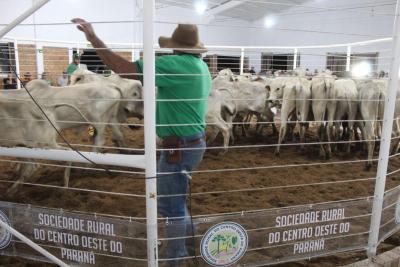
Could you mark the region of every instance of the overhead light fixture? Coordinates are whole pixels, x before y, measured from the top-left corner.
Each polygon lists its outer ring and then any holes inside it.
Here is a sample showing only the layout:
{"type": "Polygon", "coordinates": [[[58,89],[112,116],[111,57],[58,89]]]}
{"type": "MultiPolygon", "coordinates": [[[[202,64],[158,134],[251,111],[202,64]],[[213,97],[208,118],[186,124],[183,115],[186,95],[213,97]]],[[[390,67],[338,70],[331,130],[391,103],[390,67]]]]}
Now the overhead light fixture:
{"type": "Polygon", "coordinates": [[[357,78],[365,77],[371,73],[372,72],[372,68],[371,64],[366,61],[363,61],[354,66],[352,70],[352,75],[357,78]]]}
{"type": "Polygon", "coordinates": [[[274,17],[268,16],[267,18],[266,16],[264,23],[265,27],[269,28],[273,27],[276,23],[276,19],[274,17]]]}
{"type": "Polygon", "coordinates": [[[207,9],[207,0],[195,0],[194,2],[194,6],[197,13],[202,14],[204,14],[207,9]]]}

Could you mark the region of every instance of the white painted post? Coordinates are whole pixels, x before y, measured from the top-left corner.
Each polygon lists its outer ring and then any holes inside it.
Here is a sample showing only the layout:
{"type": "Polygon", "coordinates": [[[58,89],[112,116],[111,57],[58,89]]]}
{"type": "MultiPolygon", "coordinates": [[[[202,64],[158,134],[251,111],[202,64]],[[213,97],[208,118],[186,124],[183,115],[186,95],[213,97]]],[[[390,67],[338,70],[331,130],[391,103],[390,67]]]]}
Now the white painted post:
{"type": "Polygon", "coordinates": [[[14,28],[23,21],[48,2],[51,0],[41,0],[32,5],[32,6],[19,16],[6,26],[0,30],[0,39],[3,37],[14,28]]]}
{"type": "Polygon", "coordinates": [[[49,252],[33,242],[22,234],[7,224],[7,223],[0,220],[0,228],[3,228],[32,248],[44,256],[52,262],[62,267],[69,267],[69,265],[68,265],[50,253],[49,252]]]}
{"type": "Polygon", "coordinates": [[[347,46],[347,50],[346,63],[346,71],[348,72],[350,71],[351,61],[351,46],[347,46]]]}
{"type": "Polygon", "coordinates": [[[70,45],[68,49],[68,61],[70,64],[73,60],[73,46],[70,45]]]}
{"type": "MultiPolygon", "coordinates": [[[[78,42],[76,45],[76,51],[77,49],[76,53],[81,56],[80,53],[79,48],[80,50],[80,45],[78,42]]],[[[79,64],[78,66],[79,68],[81,64],[79,64]]]]}
{"type": "MultiPolygon", "coordinates": [[[[37,79],[41,79],[40,73],[41,75],[44,71],[43,52],[43,45],[38,45],[37,29],[36,24],[36,18],[35,14],[32,15],[33,23],[34,39],[35,51],[36,65],[37,75],[37,79]]],[[[33,3],[34,5],[34,0],[33,3]]]]}
{"type": "Polygon", "coordinates": [[[294,50],[294,56],[293,65],[293,69],[294,71],[297,67],[297,64],[298,50],[296,47],[294,50]]]}
{"type": "Polygon", "coordinates": [[[15,65],[15,69],[17,77],[16,79],[17,83],[17,89],[20,89],[21,87],[20,74],[20,70],[19,57],[18,44],[17,39],[14,39],[14,53],[15,65]]]}
{"type": "Polygon", "coordinates": [[[243,75],[244,71],[244,53],[245,49],[243,48],[241,48],[241,52],[240,65],[240,75],[243,75]]]}
{"type": "Polygon", "coordinates": [[[400,66],[400,22],[399,17],[400,11],[399,0],[397,0],[396,12],[393,36],[392,59],[389,80],[389,89],[385,101],[385,106],[382,130],[382,138],[380,147],[377,174],[372,212],[372,214],[368,244],[368,249],[367,253],[369,257],[375,256],[378,244],[380,226],[383,204],[385,190],[386,176],[388,167],[390,150],[392,129],[393,125],[394,111],[396,103],[398,78],[400,66]]]}
{"type": "MultiPolygon", "coordinates": [[[[76,162],[81,163],[88,163],[88,161],[80,155],[74,151],[70,150],[48,149],[31,148],[21,147],[0,147],[0,156],[10,157],[25,158],[38,159],[54,161],[76,162]]],[[[143,155],[133,155],[115,154],[105,153],[87,152],[81,151],[80,153],[86,157],[100,165],[107,165],[129,167],[145,169],[145,159],[143,155]]]]}
{"type": "Polygon", "coordinates": [[[156,115],[155,111],[156,107],[155,90],[155,65],[154,42],[154,25],[155,5],[154,0],[147,0],[143,2],[143,16],[144,20],[143,27],[144,67],[143,75],[144,73],[144,116],[145,122],[144,126],[145,136],[145,140],[146,182],[146,205],[147,227],[147,240],[148,266],[153,267],[158,266],[158,252],[157,241],[158,237],[157,228],[157,186],[155,177],[157,173],[156,166],[156,115]]]}
{"type": "Polygon", "coordinates": [[[35,46],[36,62],[37,74],[37,78],[40,79],[42,78],[41,75],[44,71],[44,62],[43,47],[42,45],[38,45],[36,41],[34,42],[36,43],[35,46]]]}
{"type": "Polygon", "coordinates": [[[135,47],[136,46],[132,45],[131,52],[131,61],[134,62],[136,57],[135,56],[135,47]]]}

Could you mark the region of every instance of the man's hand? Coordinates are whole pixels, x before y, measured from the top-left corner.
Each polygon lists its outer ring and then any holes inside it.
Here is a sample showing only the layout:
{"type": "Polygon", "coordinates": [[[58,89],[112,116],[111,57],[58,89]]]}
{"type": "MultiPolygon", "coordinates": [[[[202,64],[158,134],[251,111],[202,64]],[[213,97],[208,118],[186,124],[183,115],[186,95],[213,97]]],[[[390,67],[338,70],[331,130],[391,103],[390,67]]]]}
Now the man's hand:
{"type": "Polygon", "coordinates": [[[98,55],[105,65],[106,65],[117,74],[122,74],[121,77],[126,78],[133,79],[137,79],[136,75],[137,71],[136,64],[129,61],[107,48],[103,41],[99,39],[95,33],[91,24],[83,19],[79,18],[75,18],[70,21],[76,24],[78,29],[83,32],[86,36],[86,38],[92,45],[95,48],[98,55]]]}
{"type": "Polygon", "coordinates": [[[75,18],[70,21],[72,22],[76,24],[77,24],[77,28],[81,31],[85,33],[86,38],[90,43],[96,36],[96,35],[93,29],[92,25],[83,19],[79,18],[75,18]]]}

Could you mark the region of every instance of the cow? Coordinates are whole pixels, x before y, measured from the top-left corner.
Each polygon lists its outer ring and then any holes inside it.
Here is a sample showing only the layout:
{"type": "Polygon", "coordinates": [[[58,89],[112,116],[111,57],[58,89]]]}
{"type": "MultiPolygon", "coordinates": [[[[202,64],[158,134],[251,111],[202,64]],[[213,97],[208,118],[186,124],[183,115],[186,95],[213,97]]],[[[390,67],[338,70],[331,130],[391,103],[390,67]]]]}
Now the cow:
{"type": "Polygon", "coordinates": [[[281,122],[277,146],[275,150],[275,155],[279,157],[280,151],[280,146],[286,134],[287,124],[290,114],[295,113],[300,124],[300,139],[301,145],[300,149],[304,150],[305,135],[308,124],[308,118],[310,106],[310,101],[311,93],[310,89],[311,83],[307,79],[300,77],[278,77],[266,88],[269,90],[270,94],[268,99],[270,107],[276,107],[281,106],[281,122]]]}
{"type": "Polygon", "coordinates": [[[333,121],[328,121],[329,125],[330,126],[326,127],[325,122],[326,117],[333,119],[335,113],[336,107],[336,101],[334,97],[334,86],[335,80],[330,72],[321,72],[316,76],[312,78],[311,85],[312,110],[313,112],[314,118],[317,124],[317,136],[320,142],[320,157],[328,160],[331,156],[331,145],[330,145],[332,137],[329,130],[328,131],[329,127],[333,127],[333,121]],[[329,143],[325,145],[322,143],[323,139],[325,133],[329,143]]]}
{"type": "MultiPolygon", "coordinates": [[[[40,109],[28,98],[26,92],[22,90],[11,90],[15,92],[7,91],[0,92],[0,114],[2,126],[2,131],[0,131],[0,145],[4,147],[24,147],[50,149],[67,149],[57,144],[57,132],[47,120],[40,109]]],[[[32,159],[28,159],[29,163],[24,163],[18,164],[16,174],[17,180],[7,191],[8,196],[14,194],[18,185],[28,178],[31,178],[38,168],[38,164],[32,159]]],[[[41,107],[47,116],[47,118],[57,126],[55,110],[64,104],[58,104],[50,103],[41,107]]],[[[66,168],[64,175],[64,186],[68,185],[70,169],[66,168]]],[[[67,111],[72,113],[75,111],[66,105],[67,111]]]]}
{"type": "Polygon", "coordinates": [[[212,130],[211,134],[208,138],[207,143],[210,144],[214,141],[219,132],[221,132],[223,136],[223,140],[224,152],[226,152],[228,148],[230,139],[230,132],[231,126],[223,119],[222,114],[226,113],[235,114],[234,106],[225,103],[225,100],[222,95],[221,91],[215,90],[211,91],[208,100],[208,107],[206,115],[206,122],[208,126],[212,130]]]}
{"type": "Polygon", "coordinates": [[[225,103],[229,103],[229,106],[234,106],[229,110],[233,110],[236,112],[232,114],[227,113],[222,116],[230,126],[230,138],[234,144],[233,128],[232,125],[234,122],[235,118],[244,118],[250,112],[258,114],[267,114],[266,109],[267,92],[264,80],[254,80],[245,78],[241,79],[227,75],[222,75],[222,77],[216,77],[213,82],[212,91],[216,90],[220,92],[225,100],[225,103]]]}
{"type": "MultiPolygon", "coordinates": [[[[110,121],[112,129],[117,127],[116,123],[117,113],[119,107],[120,101],[124,99],[122,90],[111,83],[95,82],[64,87],[50,87],[47,82],[42,80],[34,80],[25,85],[27,89],[46,113],[58,131],[73,128],[77,128],[91,124],[96,128],[98,134],[94,137],[95,145],[92,151],[97,151],[105,144],[105,128],[110,121]]],[[[56,142],[57,135],[55,129],[51,128],[49,123],[43,117],[41,112],[32,102],[27,93],[23,90],[16,90],[13,92],[3,92],[0,96],[0,101],[6,102],[1,107],[0,111],[5,119],[5,132],[0,133],[1,140],[12,140],[6,142],[4,146],[19,146],[62,149],[56,142]],[[16,127],[9,120],[12,118],[16,118],[16,127]],[[13,135],[16,141],[8,137],[9,134],[13,135]]],[[[9,191],[15,192],[17,184],[33,174],[37,168],[37,164],[34,163],[30,164],[22,164],[18,170],[19,176],[18,182],[12,186],[9,191]]],[[[128,101],[124,105],[124,109],[127,114],[132,114],[143,110],[134,102],[128,101]]],[[[66,168],[64,179],[64,185],[68,186],[70,169],[66,168]]],[[[112,136],[115,138],[122,138],[118,136],[112,136]]]]}
{"type": "MultiPolygon", "coordinates": [[[[274,135],[277,134],[277,130],[274,122],[274,118],[275,114],[267,104],[266,105],[264,111],[260,112],[261,113],[250,112],[248,117],[251,118],[252,115],[255,115],[257,118],[257,131],[255,131],[259,134],[262,134],[264,128],[268,126],[269,125],[271,125],[272,129],[274,135]]],[[[267,89],[268,85],[269,87],[274,79],[260,76],[252,77],[252,81],[257,81],[263,83],[265,87],[266,91],[266,101],[269,97],[269,92],[267,89]]]]}
{"type": "MultiPolygon", "coordinates": [[[[70,77],[71,85],[93,82],[106,83],[115,86],[120,90],[122,98],[118,106],[115,116],[111,117],[110,123],[116,123],[118,124],[125,123],[128,117],[134,117],[143,118],[142,86],[140,82],[136,80],[126,79],[120,77],[119,75],[113,74],[108,77],[106,77],[99,75],[87,70],[78,68],[70,77]]],[[[126,147],[126,143],[123,134],[118,125],[115,124],[112,126],[113,140],[119,147],[126,147]]]]}
{"type": "MultiPolygon", "coordinates": [[[[359,104],[360,114],[363,121],[362,126],[362,131],[363,139],[366,140],[368,153],[367,157],[366,168],[368,170],[372,167],[373,163],[372,159],[375,145],[375,140],[380,134],[376,130],[383,119],[385,102],[388,84],[386,80],[363,80],[357,82],[357,86],[359,93],[359,104]]],[[[395,119],[392,132],[392,136],[395,137],[399,136],[399,132],[398,119],[400,115],[400,100],[397,98],[394,113],[394,119],[395,119]]],[[[392,153],[397,150],[398,144],[398,138],[392,145],[392,153]]],[[[400,90],[398,86],[397,91],[397,97],[400,90]]]]}
{"type": "Polygon", "coordinates": [[[38,96],[42,99],[39,103],[44,104],[48,102],[56,104],[64,104],[55,110],[59,129],[62,130],[90,125],[94,127],[96,131],[94,138],[94,144],[93,151],[98,152],[105,142],[105,132],[107,124],[111,127],[114,141],[120,146],[126,147],[125,141],[118,124],[125,121],[126,117],[132,114],[139,114],[143,112],[141,97],[141,86],[137,83],[129,89],[118,86],[112,83],[106,83],[102,81],[98,81],[64,87],[53,87],[40,80],[34,80],[27,84],[27,88],[33,95],[38,96]],[[72,107],[76,112],[69,112],[72,107]]]}
{"type": "MultiPolygon", "coordinates": [[[[349,79],[340,79],[335,81],[334,86],[334,94],[333,96],[336,102],[336,106],[334,118],[330,116],[333,114],[328,113],[328,123],[329,132],[332,133],[332,125],[329,125],[331,121],[335,121],[335,138],[336,142],[339,141],[341,135],[340,130],[341,122],[347,118],[346,123],[347,127],[343,126],[343,130],[349,134],[348,139],[350,142],[354,140],[354,130],[355,120],[357,115],[358,109],[358,92],[356,84],[353,80],[349,79]]],[[[347,143],[346,148],[347,154],[350,154],[350,145],[351,144],[347,143]]]]}
{"type": "Polygon", "coordinates": [[[235,79],[235,75],[233,73],[230,69],[222,69],[218,74],[212,81],[212,90],[220,88],[225,88],[235,79]]]}

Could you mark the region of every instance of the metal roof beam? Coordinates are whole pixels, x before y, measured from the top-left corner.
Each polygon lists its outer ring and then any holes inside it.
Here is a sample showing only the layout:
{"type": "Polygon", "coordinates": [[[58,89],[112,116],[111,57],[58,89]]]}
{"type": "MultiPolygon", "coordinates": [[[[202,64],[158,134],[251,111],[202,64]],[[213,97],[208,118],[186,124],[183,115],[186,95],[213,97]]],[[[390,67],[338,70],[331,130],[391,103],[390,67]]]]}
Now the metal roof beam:
{"type": "Polygon", "coordinates": [[[205,15],[208,16],[214,16],[225,11],[229,9],[234,8],[248,1],[246,0],[239,1],[237,0],[230,0],[216,7],[212,8],[207,11],[205,15]]]}

